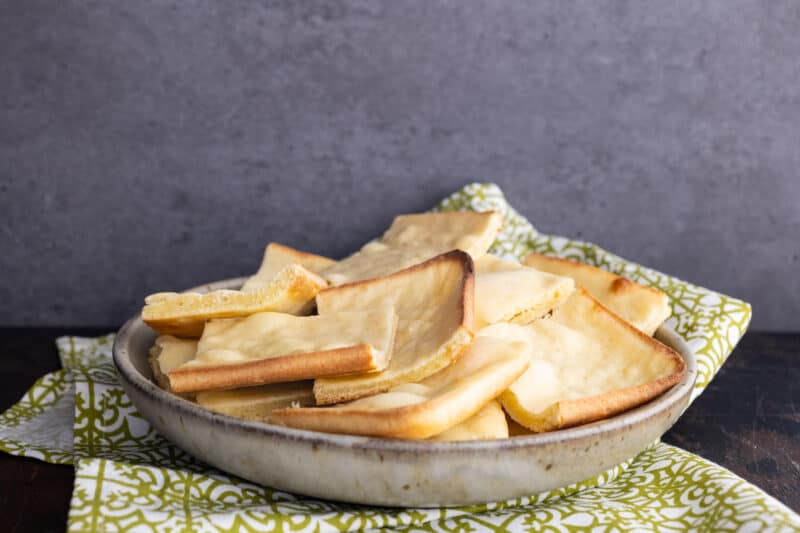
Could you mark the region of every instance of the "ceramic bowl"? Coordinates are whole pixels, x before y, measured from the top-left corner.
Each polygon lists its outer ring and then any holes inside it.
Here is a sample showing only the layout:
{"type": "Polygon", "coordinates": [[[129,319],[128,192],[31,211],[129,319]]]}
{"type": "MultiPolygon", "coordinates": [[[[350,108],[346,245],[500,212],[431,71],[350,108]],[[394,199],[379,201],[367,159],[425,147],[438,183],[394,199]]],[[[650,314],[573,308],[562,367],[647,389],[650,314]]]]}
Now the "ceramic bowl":
{"type": "MultiPolygon", "coordinates": [[[[387,506],[418,506],[461,505],[503,500],[546,491],[590,478],[636,455],[670,428],[687,406],[697,372],[696,358],[688,346],[671,330],[662,325],[655,337],[677,350],[687,362],[687,372],[680,383],[645,405],[599,422],[548,433],[497,440],[461,442],[424,442],[329,434],[242,420],[210,411],[156,387],[146,357],[156,335],[137,314],[119,330],[112,352],[122,385],[137,409],[163,436],[196,457],[220,469],[253,482],[284,491],[338,501],[387,506]]],[[[198,292],[239,287],[244,279],[240,278],[217,282],[193,289],[198,292]]]]}

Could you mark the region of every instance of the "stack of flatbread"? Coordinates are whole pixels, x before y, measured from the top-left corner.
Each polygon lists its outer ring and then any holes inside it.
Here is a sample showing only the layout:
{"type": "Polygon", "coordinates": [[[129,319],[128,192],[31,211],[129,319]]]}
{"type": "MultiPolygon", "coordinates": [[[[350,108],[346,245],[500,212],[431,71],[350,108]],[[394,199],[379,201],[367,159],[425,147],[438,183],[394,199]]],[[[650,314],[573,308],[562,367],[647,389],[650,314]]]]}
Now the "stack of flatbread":
{"type": "Polygon", "coordinates": [[[274,243],[268,244],[260,269],[237,290],[220,290],[202,294],[165,292],[147,296],[141,318],[160,334],[149,355],[155,381],[162,387],[211,410],[236,417],[318,431],[408,439],[461,440],[505,438],[512,434],[550,431],[599,420],[644,403],[678,382],[686,370],[683,358],[651,336],[671,312],[666,294],[588,265],[532,254],[522,264],[487,254],[503,223],[497,212],[400,215],[381,237],[339,262],[274,243]]]}

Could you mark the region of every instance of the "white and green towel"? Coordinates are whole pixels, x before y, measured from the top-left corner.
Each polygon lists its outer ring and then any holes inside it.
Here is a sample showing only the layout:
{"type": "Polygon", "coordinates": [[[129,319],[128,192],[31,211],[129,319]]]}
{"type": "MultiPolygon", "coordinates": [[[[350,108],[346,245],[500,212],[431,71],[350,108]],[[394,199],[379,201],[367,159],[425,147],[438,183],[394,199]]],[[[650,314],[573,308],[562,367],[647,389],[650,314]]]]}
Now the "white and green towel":
{"type": "MultiPolygon", "coordinates": [[[[327,502],[258,486],[209,467],[163,439],[136,411],[118,383],[111,359],[112,335],[98,338],[63,337],[57,340],[63,369],[42,377],[20,401],[0,417],[0,449],[16,455],[32,457],[56,464],[75,464],[76,476],[68,520],[68,531],[348,531],[383,527],[397,531],[472,531],[476,530],[591,531],[683,531],[687,530],[800,531],[800,517],[761,490],[719,466],[676,447],[657,442],[630,461],[595,478],[552,492],[497,503],[434,509],[403,509],[370,507],[327,502]]],[[[497,210],[505,216],[505,226],[491,252],[520,259],[532,251],[577,259],[661,289],[670,296],[673,310],[669,323],[697,354],[700,371],[692,399],[703,391],[746,330],[750,317],[750,305],[634,264],[590,244],[540,234],[508,204],[499,188],[491,184],[471,184],[442,202],[438,210],[497,210]]]]}

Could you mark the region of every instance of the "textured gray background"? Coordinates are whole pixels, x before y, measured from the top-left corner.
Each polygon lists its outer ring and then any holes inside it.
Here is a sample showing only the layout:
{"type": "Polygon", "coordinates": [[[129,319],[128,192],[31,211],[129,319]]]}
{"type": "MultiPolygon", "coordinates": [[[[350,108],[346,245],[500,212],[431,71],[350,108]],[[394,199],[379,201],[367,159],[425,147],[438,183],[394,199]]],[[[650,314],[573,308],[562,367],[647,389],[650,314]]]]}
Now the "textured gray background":
{"type": "Polygon", "coordinates": [[[422,210],[470,180],[499,182],[515,205],[542,230],[594,241],[626,257],[753,302],[755,328],[800,331],[800,3],[783,1],[552,2],[257,2],[0,0],[0,325],[116,325],[139,306],[145,294],[253,272],[269,239],[338,257],[381,231],[395,213],[422,210]]]}

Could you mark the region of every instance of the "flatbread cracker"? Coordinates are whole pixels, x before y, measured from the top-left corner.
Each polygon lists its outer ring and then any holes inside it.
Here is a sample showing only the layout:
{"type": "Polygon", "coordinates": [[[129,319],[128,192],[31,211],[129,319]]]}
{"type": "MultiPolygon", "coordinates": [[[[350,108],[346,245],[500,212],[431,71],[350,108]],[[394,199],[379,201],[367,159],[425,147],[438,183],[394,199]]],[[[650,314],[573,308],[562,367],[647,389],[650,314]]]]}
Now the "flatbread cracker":
{"type": "Polygon", "coordinates": [[[169,334],[180,337],[196,338],[201,336],[206,320],[247,316],[259,312],[270,311],[300,315],[308,314],[313,308],[315,295],[328,285],[323,279],[299,265],[292,264],[285,267],[265,286],[251,292],[245,292],[234,290],[218,290],[203,294],[190,292],[182,293],[167,292],[157,293],[146,297],[142,315],[143,321],[161,334],[169,334]]]}
{"type": "Polygon", "coordinates": [[[166,390],[170,390],[169,381],[167,375],[173,369],[193,359],[197,350],[197,340],[191,339],[183,339],[168,335],[163,335],[156,338],[149,352],[149,361],[153,374],[154,378],[159,386],[166,390]]]}
{"type": "Polygon", "coordinates": [[[451,212],[402,215],[396,217],[390,227],[381,238],[368,243],[359,251],[321,272],[322,276],[334,286],[388,275],[423,262],[436,256],[455,249],[465,251],[474,259],[481,257],[493,243],[502,226],[502,216],[494,212],[451,212]]]}
{"type": "Polygon", "coordinates": [[[510,339],[486,335],[482,332],[463,356],[450,366],[420,383],[406,383],[393,388],[387,392],[359,399],[346,404],[329,407],[280,409],[272,412],[273,421],[290,426],[327,432],[411,439],[425,439],[439,434],[462,423],[477,413],[523,373],[530,361],[531,346],[524,338],[510,339]]]}
{"type": "Polygon", "coordinates": [[[654,331],[672,314],[668,296],[657,289],[643,285],[593,266],[566,259],[562,259],[534,253],[525,258],[524,263],[539,270],[572,278],[609,309],[648,335],[653,335],[654,331]]]}
{"type": "Polygon", "coordinates": [[[475,304],[475,328],[479,329],[488,325],[500,322],[507,322],[524,324],[543,316],[563,303],[574,290],[574,283],[571,278],[553,275],[487,254],[476,261],[475,304]]]}
{"type": "Polygon", "coordinates": [[[170,388],[176,392],[185,392],[227,389],[347,374],[379,371],[387,366],[393,349],[398,317],[392,307],[384,305],[363,311],[331,313],[324,316],[299,317],[281,313],[258,313],[242,319],[228,319],[209,321],[198,344],[195,358],[169,372],[170,388]]]}
{"type": "Polygon", "coordinates": [[[299,382],[280,383],[237,389],[221,391],[206,391],[197,393],[196,402],[203,407],[216,412],[248,420],[263,422],[270,422],[270,415],[273,410],[288,407],[295,407],[314,406],[314,401],[312,387],[313,381],[303,381],[299,382]]]}
{"type": "Polygon", "coordinates": [[[336,263],[333,259],[294,249],[278,243],[272,242],[266,247],[261,265],[257,273],[246,280],[241,289],[244,292],[252,292],[268,286],[282,269],[292,264],[299,265],[311,272],[318,273],[336,263]]]}
{"type": "Polygon", "coordinates": [[[352,400],[386,391],[400,384],[418,381],[444,368],[457,358],[472,340],[474,265],[469,255],[461,251],[454,251],[436,257],[424,263],[383,278],[368,280],[326,290],[317,295],[317,308],[321,316],[346,310],[369,310],[377,306],[393,305],[399,317],[398,330],[393,353],[388,367],[382,373],[316,379],[313,391],[318,404],[326,405],[352,400]]]}
{"type": "Polygon", "coordinates": [[[479,440],[500,439],[509,437],[509,426],[506,419],[506,415],[500,403],[496,400],[491,400],[480,410],[469,418],[437,435],[430,438],[431,441],[462,441],[479,440]]]}
{"type": "Polygon", "coordinates": [[[680,381],[687,366],[678,353],[637,329],[606,308],[580,286],[566,303],[557,309],[551,318],[536,321],[524,327],[529,330],[533,353],[529,369],[502,394],[501,403],[510,416],[524,426],[536,432],[555,430],[603,419],[649,401],[680,381]]]}

